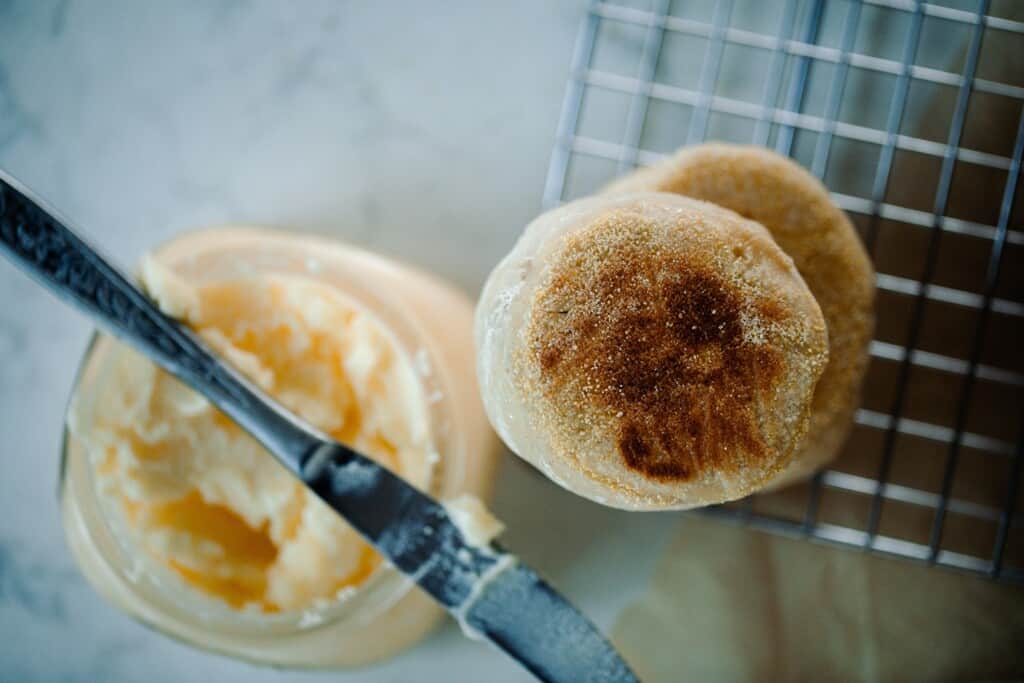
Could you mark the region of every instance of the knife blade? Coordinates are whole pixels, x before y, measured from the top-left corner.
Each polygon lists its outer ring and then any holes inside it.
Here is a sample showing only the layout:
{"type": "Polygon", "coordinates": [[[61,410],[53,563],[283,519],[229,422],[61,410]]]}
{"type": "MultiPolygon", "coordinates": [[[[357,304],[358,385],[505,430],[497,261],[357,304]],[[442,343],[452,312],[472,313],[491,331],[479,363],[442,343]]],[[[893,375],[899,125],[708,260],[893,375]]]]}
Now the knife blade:
{"type": "Polygon", "coordinates": [[[589,680],[613,683],[637,681],[635,675],[597,628],[534,572],[496,544],[478,545],[468,541],[443,505],[376,462],[321,433],[285,409],[230,366],[221,362],[190,329],[160,311],[135,285],[18,183],[0,170],[0,250],[47,288],[89,315],[102,328],[127,343],[203,395],[250,434],[353,527],[400,571],[408,576],[454,616],[468,634],[487,639],[519,661],[540,680],[555,683],[589,680]]]}

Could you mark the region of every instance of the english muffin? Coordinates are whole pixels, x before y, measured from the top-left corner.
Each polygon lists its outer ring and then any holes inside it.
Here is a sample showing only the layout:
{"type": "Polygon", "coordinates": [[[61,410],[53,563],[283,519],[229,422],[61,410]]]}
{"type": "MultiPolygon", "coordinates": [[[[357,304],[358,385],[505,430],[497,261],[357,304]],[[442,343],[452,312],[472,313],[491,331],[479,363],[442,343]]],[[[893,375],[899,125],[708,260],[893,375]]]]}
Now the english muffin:
{"type": "Polygon", "coordinates": [[[528,226],[517,244],[489,276],[476,311],[477,370],[486,409],[493,425],[511,449],[567,489],[601,503],[627,509],[682,509],[737,499],[761,487],[789,464],[807,429],[814,388],[829,358],[826,327],[820,308],[791,261],[760,224],[712,204],[663,192],[587,198],[544,214],[528,226]]]}

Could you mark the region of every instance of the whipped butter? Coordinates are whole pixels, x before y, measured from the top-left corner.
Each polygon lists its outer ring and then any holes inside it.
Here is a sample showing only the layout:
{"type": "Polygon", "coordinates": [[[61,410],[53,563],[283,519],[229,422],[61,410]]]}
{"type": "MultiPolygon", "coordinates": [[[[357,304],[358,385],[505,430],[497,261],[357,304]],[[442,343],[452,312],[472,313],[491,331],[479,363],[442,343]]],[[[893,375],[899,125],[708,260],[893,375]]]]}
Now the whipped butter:
{"type": "MultiPolygon", "coordinates": [[[[91,395],[77,395],[70,416],[71,432],[86,444],[100,491],[113,516],[148,558],[198,589],[237,608],[257,608],[268,612],[301,609],[318,600],[330,600],[369,577],[381,559],[354,531],[251,438],[201,396],[126,347],[109,358],[104,377],[92,387],[91,395]]],[[[318,429],[366,454],[419,485],[425,485],[431,441],[422,391],[412,366],[373,314],[321,283],[293,276],[268,275],[193,287],[149,257],[142,268],[142,284],[164,311],[185,321],[214,350],[266,392],[318,429]]]]}
{"type": "MultiPolygon", "coordinates": [[[[101,336],[88,353],[69,410],[62,488],[63,518],[69,544],[84,575],[110,601],[153,627],[204,648],[276,666],[352,666],[380,659],[414,643],[439,622],[443,612],[381,557],[247,434],[202,397],[125,346],[101,336]]],[[[471,542],[486,543],[501,527],[476,500],[489,498],[499,449],[481,407],[473,369],[471,301],[433,277],[366,252],[318,238],[246,228],[228,228],[187,234],[143,260],[139,280],[163,311],[186,322],[211,348],[278,401],[322,431],[368,455],[438,498],[449,500],[471,542]]]]}

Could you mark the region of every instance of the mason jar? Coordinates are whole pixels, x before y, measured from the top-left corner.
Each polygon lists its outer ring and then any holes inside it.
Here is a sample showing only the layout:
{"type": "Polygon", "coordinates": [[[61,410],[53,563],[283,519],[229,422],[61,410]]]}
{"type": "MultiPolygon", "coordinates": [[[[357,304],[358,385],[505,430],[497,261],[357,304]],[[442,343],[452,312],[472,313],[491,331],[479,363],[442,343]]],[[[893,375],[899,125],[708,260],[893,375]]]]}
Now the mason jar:
{"type": "MultiPolygon", "coordinates": [[[[235,609],[163,571],[135,545],[103,504],[87,447],[65,427],[59,488],[65,537],[80,569],[97,591],[118,608],[160,632],[200,648],[260,664],[289,667],[353,667],[381,660],[415,644],[440,623],[444,612],[410,580],[383,561],[358,585],[302,610],[273,613],[235,609]]],[[[414,369],[420,384],[433,447],[424,488],[434,496],[447,501],[465,493],[489,501],[499,449],[480,403],[473,365],[472,303],[461,293],[431,275],[371,253],[319,237],[252,228],[230,227],[188,233],[155,250],[155,259],[188,282],[199,285],[264,275],[299,276],[335,288],[376,316],[414,369]]],[[[75,396],[87,395],[111,357],[119,351],[117,341],[99,334],[93,338],[81,364],[74,391],[75,396]]]]}

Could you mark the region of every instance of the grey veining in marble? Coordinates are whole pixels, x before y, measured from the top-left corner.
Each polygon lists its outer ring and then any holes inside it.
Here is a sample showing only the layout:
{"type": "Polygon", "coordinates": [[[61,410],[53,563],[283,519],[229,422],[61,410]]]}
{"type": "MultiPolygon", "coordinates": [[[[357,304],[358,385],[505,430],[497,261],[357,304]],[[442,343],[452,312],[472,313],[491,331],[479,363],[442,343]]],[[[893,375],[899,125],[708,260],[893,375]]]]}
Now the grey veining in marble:
{"type": "MultiPolygon", "coordinates": [[[[323,233],[401,258],[446,276],[474,297],[485,275],[539,208],[542,187],[583,1],[376,3],[244,1],[0,0],[0,163],[74,219],[120,263],[130,264],[148,248],[187,228],[229,222],[289,226],[323,233]]],[[[152,633],[105,604],[79,576],[64,545],[54,496],[63,408],[89,326],[5,262],[0,265],[0,603],[0,680],[7,681],[362,681],[521,681],[526,675],[499,655],[448,626],[416,649],[384,665],[356,672],[282,673],[199,652],[152,633]]],[[[496,510],[510,525],[506,539],[606,628],[649,570],[671,518],[614,512],[574,498],[509,458],[504,464],[496,510]]]]}

